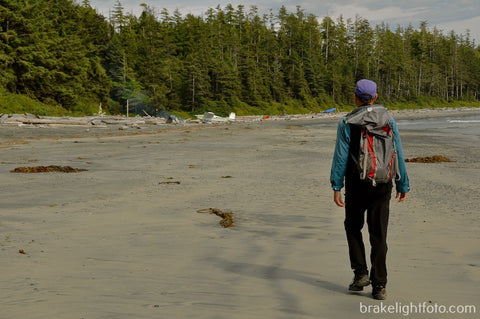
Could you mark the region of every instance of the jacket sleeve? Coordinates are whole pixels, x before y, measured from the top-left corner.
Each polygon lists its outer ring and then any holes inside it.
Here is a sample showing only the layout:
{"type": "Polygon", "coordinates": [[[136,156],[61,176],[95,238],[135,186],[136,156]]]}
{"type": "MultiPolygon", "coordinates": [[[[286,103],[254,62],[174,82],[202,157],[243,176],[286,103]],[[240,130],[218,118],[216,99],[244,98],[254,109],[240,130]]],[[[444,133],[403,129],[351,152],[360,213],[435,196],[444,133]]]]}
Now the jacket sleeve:
{"type": "Polygon", "coordinates": [[[398,163],[399,169],[399,179],[395,180],[396,188],[397,192],[403,193],[407,193],[410,189],[409,180],[406,168],[405,159],[403,150],[400,136],[397,125],[394,119],[391,116],[390,121],[395,138],[394,140],[397,152],[398,163]]]}
{"type": "Polygon", "coordinates": [[[345,118],[342,118],[338,125],[337,130],[337,136],[334,154],[331,169],[330,180],[332,189],[338,191],[342,189],[344,185],[344,178],[345,176],[348,158],[350,141],[350,126],[345,123],[345,118]]]}

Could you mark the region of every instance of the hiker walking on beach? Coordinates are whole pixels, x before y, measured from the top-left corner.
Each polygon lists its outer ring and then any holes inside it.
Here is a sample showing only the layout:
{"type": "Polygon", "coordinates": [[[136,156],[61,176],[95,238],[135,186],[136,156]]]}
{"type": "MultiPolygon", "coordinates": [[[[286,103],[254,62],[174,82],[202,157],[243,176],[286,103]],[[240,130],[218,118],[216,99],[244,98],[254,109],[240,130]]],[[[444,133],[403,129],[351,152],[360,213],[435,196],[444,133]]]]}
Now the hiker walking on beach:
{"type": "Polygon", "coordinates": [[[409,188],[409,184],[399,132],[395,121],[387,112],[386,108],[382,105],[375,104],[378,95],[376,82],[364,79],[357,82],[354,97],[357,108],[339,121],[337,132],[337,137],[330,178],[332,188],[334,192],[334,201],[337,206],[345,208],[345,219],[344,223],[348,245],[351,267],[354,272],[354,280],[349,286],[349,291],[362,291],[364,287],[372,284],[372,294],[375,299],[382,300],[386,298],[387,270],[386,263],[387,245],[386,241],[389,215],[389,205],[394,181],[396,185],[396,197],[400,203],[406,199],[409,188]],[[370,261],[371,267],[369,276],[365,253],[365,248],[361,232],[365,221],[365,211],[371,247],[370,261]],[[345,185],[345,201],[342,197],[341,190],[345,185]]]}

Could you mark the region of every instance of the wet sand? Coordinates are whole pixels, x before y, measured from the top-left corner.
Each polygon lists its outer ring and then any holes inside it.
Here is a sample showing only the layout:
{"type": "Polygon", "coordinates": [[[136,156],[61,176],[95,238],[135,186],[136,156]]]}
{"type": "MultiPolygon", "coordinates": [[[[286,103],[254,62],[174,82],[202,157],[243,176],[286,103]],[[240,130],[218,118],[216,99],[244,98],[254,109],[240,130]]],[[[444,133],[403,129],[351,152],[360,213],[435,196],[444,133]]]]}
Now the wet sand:
{"type": "MultiPolygon", "coordinates": [[[[0,245],[1,317],[6,319],[45,318],[264,318],[406,318],[403,314],[361,314],[360,305],[379,305],[370,295],[370,286],[362,293],[348,294],[347,287],[352,278],[343,226],[343,210],[333,204],[329,176],[338,117],[322,119],[182,126],[172,128],[152,127],[123,131],[113,128],[58,127],[54,128],[2,127],[0,132],[0,245]],[[17,166],[68,166],[86,171],[74,173],[11,173],[17,166]],[[198,214],[198,210],[212,207],[233,212],[234,227],[223,228],[215,214],[198,214]]],[[[407,163],[412,189],[405,203],[391,203],[388,264],[389,270],[388,298],[383,305],[408,304],[477,305],[477,315],[412,314],[412,318],[474,318],[478,315],[480,276],[479,190],[480,146],[461,144],[462,135],[446,137],[444,131],[401,131],[406,157],[445,155],[454,161],[449,163],[407,163]]],[[[400,118],[419,118],[425,114],[397,113],[400,118]]]]}

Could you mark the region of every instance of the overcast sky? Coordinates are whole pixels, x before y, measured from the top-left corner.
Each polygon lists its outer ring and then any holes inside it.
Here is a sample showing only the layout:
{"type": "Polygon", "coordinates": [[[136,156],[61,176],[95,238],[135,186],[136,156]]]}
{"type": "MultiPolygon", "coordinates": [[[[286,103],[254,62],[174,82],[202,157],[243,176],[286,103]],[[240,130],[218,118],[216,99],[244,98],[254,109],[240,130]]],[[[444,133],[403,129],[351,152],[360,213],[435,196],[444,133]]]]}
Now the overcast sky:
{"type": "MultiPolygon", "coordinates": [[[[144,3],[159,11],[166,7],[171,14],[176,8],[183,14],[191,13],[197,16],[202,14],[209,8],[214,8],[220,5],[223,9],[228,4],[232,4],[235,8],[240,4],[245,6],[245,12],[249,9],[251,5],[256,5],[261,13],[267,13],[272,8],[275,15],[283,4],[291,12],[295,12],[298,4],[308,14],[313,14],[321,18],[327,15],[335,19],[342,15],[345,19],[353,18],[357,15],[368,20],[373,26],[383,21],[392,26],[400,25],[405,26],[412,24],[416,29],[421,21],[427,21],[429,27],[435,26],[446,34],[452,29],[458,34],[466,34],[467,28],[476,45],[480,45],[480,0],[474,0],[347,0],[245,0],[241,1],[213,0],[120,0],[125,12],[137,15],[142,11],[140,4],[144,3]]],[[[109,10],[114,7],[116,0],[90,0],[91,6],[108,18],[109,10]]]]}

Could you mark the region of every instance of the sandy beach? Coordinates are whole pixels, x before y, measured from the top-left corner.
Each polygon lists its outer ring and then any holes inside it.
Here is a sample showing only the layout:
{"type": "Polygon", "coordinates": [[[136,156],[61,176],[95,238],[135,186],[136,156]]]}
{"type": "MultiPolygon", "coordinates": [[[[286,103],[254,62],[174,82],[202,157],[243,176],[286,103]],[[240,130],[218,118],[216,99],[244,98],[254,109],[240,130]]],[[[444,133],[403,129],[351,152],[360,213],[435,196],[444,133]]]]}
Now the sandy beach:
{"type": "MultiPolygon", "coordinates": [[[[478,137],[442,130],[400,129],[406,158],[442,154],[453,160],[449,163],[406,163],[412,190],[404,203],[391,203],[388,263],[389,271],[388,296],[382,305],[398,307],[393,313],[372,313],[381,302],[372,299],[370,286],[364,292],[352,294],[346,290],[352,278],[343,226],[344,210],[334,205],[329,180],[338,117],[275,121],[142,127],[138,129],[67,127],[0,127],[0,283],[0,319],[191,318],[273,318],[478,318],[480,310],[480,252],[479,211],[480,147],[478,137]],[[476,305],[476,314],[405,313],[405,304],[430,307],[476,305]],[[58,165],[87,170],[77,173],[11,173],[16,167],[58,165]],[[222,228],[219,216],[196,211],[214,207],[233,214],[234,227],[222,228]],[[363,306],[373,306],[365,314],[363,306]]],[[[441,112],[405,112],[394,112],[395,117],[404,120],[446,115],[441,112]]],[[[470,114],[480,114],[480,109],[472,109],[470,114]]]]}

